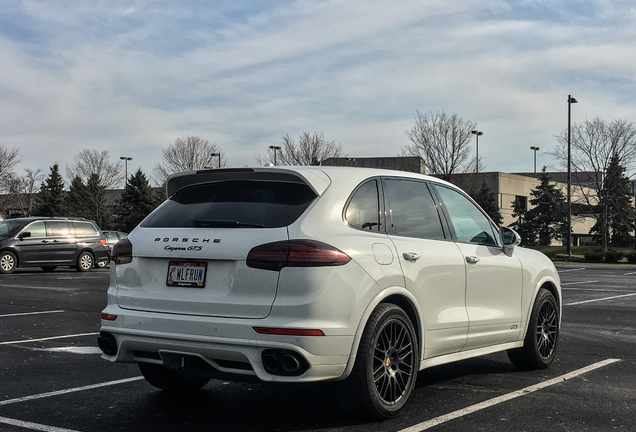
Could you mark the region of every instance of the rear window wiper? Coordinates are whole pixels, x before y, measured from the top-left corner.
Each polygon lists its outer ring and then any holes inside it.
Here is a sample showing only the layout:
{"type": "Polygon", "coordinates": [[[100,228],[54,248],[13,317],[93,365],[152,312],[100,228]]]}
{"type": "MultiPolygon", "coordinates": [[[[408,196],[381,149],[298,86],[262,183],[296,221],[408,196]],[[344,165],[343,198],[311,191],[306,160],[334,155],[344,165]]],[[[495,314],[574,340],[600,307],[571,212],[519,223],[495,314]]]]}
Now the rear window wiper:
{"type": "Polygon", "coordinates": [[[194,227],[207,227],[230,228],[250,227],[257,228],[262,228],[265,226],[262,224],[246,223],[238,221],[232,220],[226,220],[204,219],[193,219],[192,222],[194,227]]]}

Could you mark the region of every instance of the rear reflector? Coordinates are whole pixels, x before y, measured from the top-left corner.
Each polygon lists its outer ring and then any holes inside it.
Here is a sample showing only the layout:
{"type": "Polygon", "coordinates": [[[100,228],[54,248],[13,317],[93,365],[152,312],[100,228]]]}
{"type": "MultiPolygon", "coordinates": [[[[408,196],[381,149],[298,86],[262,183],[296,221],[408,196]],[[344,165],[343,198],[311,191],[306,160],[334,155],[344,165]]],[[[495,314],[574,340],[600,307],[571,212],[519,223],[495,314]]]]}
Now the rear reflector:
{"type": "Polygon", "coordinates": [[[285,267],[307,267],[340,266],[348,263],[351,259],[348,255],[336,248],[324,243],[312,240],[293,240],[269,243],[254,247],[248,254],[246,262],[249,267],[267,270],[278,271],[285,267]]]}
{"type": "Polygon", "coordinates": [[[253,327],[256,332],[260,334],[280,335],[301,336],[325,336],[324,331],[317,329],[296,329],[274,328],[269,328],[253,327]]]}
{"type": "Polygon", "coordinates": [[[132,244],[127,237],[118,241],[113,247],[111,254],[111,260],[115,262],[116,265],[122,264],[126,264],[132,262],[133,256],[132,257],[133,249],[132,244]]]}
{"type": "Polygon", "coordinates": [[[116,320],[118,316],[117,315],[109,314],[102,313],[101,315],[101,319],[104,320],[110,321],[114,321],[116,320]]]}

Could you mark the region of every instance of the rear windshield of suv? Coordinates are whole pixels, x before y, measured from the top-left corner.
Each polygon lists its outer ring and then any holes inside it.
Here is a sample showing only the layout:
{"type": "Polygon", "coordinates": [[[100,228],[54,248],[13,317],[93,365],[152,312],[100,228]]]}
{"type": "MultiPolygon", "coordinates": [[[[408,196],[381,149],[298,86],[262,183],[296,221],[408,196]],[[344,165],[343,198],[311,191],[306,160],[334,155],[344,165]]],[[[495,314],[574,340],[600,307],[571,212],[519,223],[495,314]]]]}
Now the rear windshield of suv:
{"type": "Polygon", "coordinates": [[[236,180],[202,184],[188,187],[177,192],[142,223],[142,227],[210,227],[237,228],[241,227],[270,228],[284,227],[294,222],[307,208],[317,195],[310,187],[304,184],[280,182],[236,180]]]}

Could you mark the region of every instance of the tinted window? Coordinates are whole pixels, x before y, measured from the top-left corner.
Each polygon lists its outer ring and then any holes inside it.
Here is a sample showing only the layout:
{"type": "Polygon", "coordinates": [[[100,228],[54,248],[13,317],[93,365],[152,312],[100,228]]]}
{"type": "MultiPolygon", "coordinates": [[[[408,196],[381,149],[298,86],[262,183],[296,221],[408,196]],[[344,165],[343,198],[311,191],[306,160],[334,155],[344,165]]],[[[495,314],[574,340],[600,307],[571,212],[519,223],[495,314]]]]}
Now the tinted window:
{"type": "Polygon", "coordinates": [[[25,228],[23,232],[30,232],[32,238],[45,237],[46,237],[46,231],[45,226],[43,221],[37,221],[39,222],[34,222],[29,225],[25,228]]]}
{"type": "Polygon", "coordinates": [[[105,232],[104,234],[106,239],[109,244],[113,244],[117,242],[119,239],[119,238],[115,232],[105,232]]]}
{"type": "Polygon", "coordinates": [[[380,219],[377,182],[373,180],[364,184],[356,190],[348,205],[345,215],[346,220],[352,227],[373,231],[380,231],[380,219]]]}
{"type": "Polygon", "coordinates": [[[49,235],[53,237],[70,236],[71,232],[68,222],[64,221],[46,221],[46,225],[49,231],[49,235]]]}
{"type": "Polygon", "coordinates": [[[148,217],[141,226],[148,227],[256,227],[271,228],[287,226],[297,219],[317,196],[307,185],[294,183],[258,181],[225,181],[192,186],[180,190],[148,217]]]}
{"type": "Polygon", "coordinates": [[[496,245],[494,233],[489,219],[480,211],[478,207],[464,196],[456,191],[448,188],[436,185],[436,189],[440,195],[449,215],[458,241],[462,242],[475,243],[487,245],[496,245]]]}
{"type": "Polygon", "coordinates": [[[388,196],[393,224],[393,232],[398,235],[411,237],[431,239],[444,239],[444,233],[436,207],[426,183],[406,180],[396,180],[388,179],[386,183],[388,196]]]}
{"type": "Polygon", "coordinates": [[[74,234],[77,236],[97,236],[98,234],[97,230],[91,223],[87,222],[73,222],[74,234]]]}

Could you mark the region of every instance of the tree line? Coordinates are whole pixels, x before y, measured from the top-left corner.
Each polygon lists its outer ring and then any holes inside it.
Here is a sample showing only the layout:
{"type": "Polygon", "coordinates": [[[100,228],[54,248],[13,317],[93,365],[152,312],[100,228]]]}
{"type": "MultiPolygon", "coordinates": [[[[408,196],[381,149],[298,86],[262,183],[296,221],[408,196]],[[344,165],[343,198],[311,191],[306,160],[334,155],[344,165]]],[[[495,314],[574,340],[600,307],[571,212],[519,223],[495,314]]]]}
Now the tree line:
{"type": "MultiPolygon", "coordinates": [[[[44,180],[41,170],[26,170],[20,177],[12,170],[18,162],[18,151],[0,144],[0,190],[17,201],[23,215],[63,215],[84,216],[94,220],[104,228],[130,229],[163,199],[150,185],[152,179],[156,186],[163,186],[168,175],[177,172],[206,168],[221,168],[229,166],[226,155],[218,145],[198,136],[187,136],[175,140],[162,149],[161,162],[154,166],[151,180],[140,170],[131,176],[123,193],[114,206],[107,205],[106,193],[123,182],[121,163],[110,163],[108,151],[84,150],[75,155],[73,163],[67,166],[68,190],[56,164],[52,166],[49,176],[44,180]],[[136,214],[128,221],[124,219],[129,215],[136,214]]],[[[607,121],[597,118],[573,125],[571,140],[573,173],[592,173],[582,181],[580,175],[575,185],[584,202],[573,203],[575,214],[589,214],[597,220],[590,233],[600,235],[603,249],[610,245],[633,245],[635,221],[633,201],[626,170],[636,162],[636,125],[628,120],[607,121]]],[[[454,174],[475,172],[483,169],[482,160],[472,156],[472,136],[476,131],[477,123],[444,111],[424,113],[417,111],[414,126],[405,133],[410,143],[401,149],[400,156],[418,156],[424,161],[427,173],[452,182],[454,174]]],[[[527,245],[544,244],[567,237],[566,230],[568,213],[562,209],[563,194],[541,173],[539,186],[533,190],[530,209],[521,208],[520,203],[512,203],[515,226],[527,245]]],[[[344,149],[342,145],[326,138],[323,132],[303,132],[295,139],[286,133],[280,146],[271,146],[266,154],[256,156],[256,165],[320,165],[325,159],[343,157],[344,149]]],[[[485,183],[472,182],[463,186],[497,224],[503,220],[496,199],[485,183]]],[[[552,154],[563,168],[567,159],[567,129],[557,136],[557,148],[552,154]]]]}

